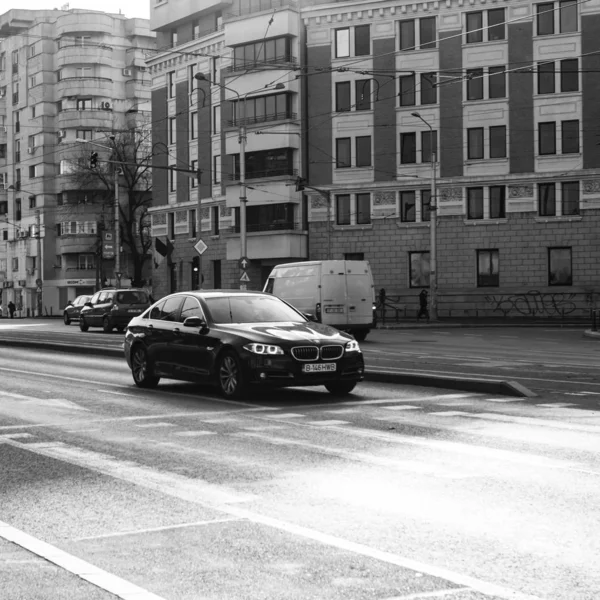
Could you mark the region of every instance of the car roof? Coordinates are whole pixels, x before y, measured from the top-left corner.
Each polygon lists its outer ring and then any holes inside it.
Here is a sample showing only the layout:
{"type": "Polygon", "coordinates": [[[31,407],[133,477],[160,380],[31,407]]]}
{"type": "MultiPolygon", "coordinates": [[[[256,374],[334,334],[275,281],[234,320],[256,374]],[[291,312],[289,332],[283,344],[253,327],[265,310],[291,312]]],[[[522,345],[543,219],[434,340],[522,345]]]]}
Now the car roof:
{"type": "Polygon", "coordinates": [[[224,289],[220,290],[193,290],[176,292],[165,297],[183,295],[191,295],[204,298],[214,298],[236,296],[247,296],[251,295],[256,296],[273,296],[270,294],[259,291],[248,291],[236,289],[228,290],[224,289]]]}

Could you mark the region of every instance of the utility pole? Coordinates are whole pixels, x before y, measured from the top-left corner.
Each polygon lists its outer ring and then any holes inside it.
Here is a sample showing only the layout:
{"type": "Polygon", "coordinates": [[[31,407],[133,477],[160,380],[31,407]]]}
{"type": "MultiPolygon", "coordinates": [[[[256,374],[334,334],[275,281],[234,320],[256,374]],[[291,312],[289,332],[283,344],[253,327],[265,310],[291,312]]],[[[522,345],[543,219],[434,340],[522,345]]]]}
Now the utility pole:
{"type": "Polygon", "coordinates": [[[37,309],[38,317],[43,317],[43,266],[42,251],[41,234],[41,217],[39,208],[36,212],[36,223],[37,245],[37,255],[36,259],[37,275],[36,281],[37,291],[37,309]]]}
{"type": "Polygon", "coordinates": [[[327,260],[331,260],[331,214],[332,210],[331,201],[331,192],[328,190],[321,189],[307,184],[305,179],[297,176],[295,184],[297,193],[305,190],[306,188],[317,192],[327,201],[327,221],[326,225],[327,241],[327,260]]]}
{"type": "Polygon", "coordinates": [[[117,288],[121,287],[121,277],[120,248],[121,244],[120,237],[120,215],[119,192],[119,168],[115,165],[114,169],[115,205],[115,274],[116,286],[117,288]]]}

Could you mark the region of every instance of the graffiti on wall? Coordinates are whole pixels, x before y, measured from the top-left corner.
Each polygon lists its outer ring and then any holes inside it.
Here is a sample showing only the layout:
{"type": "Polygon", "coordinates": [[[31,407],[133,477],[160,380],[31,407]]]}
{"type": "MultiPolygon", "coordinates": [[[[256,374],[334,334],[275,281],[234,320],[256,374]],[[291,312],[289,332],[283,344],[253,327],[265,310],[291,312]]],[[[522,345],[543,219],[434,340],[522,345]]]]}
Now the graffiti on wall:
{"type": "Polygon", "coordinates": [[[531,317],[535,316],[558,317],[570,314],[575,311],[577,307],[574,301],[576,293],[543,293],[539,291],[533,290],[524,293],[507,295],[486,296],[486,301],[492,305],[493,312],[501,312],[505,317],[509,315],[516,316],[526,316],[531,317]]]}

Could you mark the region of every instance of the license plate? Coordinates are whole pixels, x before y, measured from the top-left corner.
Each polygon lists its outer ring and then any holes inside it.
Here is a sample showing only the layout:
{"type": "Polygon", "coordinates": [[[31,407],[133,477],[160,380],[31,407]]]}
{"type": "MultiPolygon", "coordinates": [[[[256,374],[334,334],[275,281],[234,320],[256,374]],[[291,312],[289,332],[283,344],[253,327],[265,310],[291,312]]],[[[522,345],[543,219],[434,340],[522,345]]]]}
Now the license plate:
{"type": "Polygon", "coordinates": [[[127,313],[134,313],[138,314],[142,311],[138,309],[128,309],[127,313]]]}
{"type": "Polygon", "coordinates": [[[316,364],[303,364],[303,372],[329,372],[336,371],[336,363],[318,363],[316,364]]]}
{"type": "Polygon", "coordinates": [[[328,313],[343,313],[344,311],[343,307],[325,307],[325,312],[328,313]]]}

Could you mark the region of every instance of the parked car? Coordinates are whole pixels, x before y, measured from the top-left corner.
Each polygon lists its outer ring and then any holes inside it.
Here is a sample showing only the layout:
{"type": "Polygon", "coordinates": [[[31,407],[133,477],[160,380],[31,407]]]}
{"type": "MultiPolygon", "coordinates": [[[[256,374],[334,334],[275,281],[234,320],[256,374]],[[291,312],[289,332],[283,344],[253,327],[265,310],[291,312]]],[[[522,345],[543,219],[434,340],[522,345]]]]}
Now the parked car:
{"type": "Polygon", "coordinates": [[[79,320],[81,310],[85,304],[87,302],[91,299],[91,295],[81,295],[76,297],[73,301],[69,301],[66,306],[63,310],[63,320],[65,325],[70,325],[71,321],[75,320],[79,320]]]}
{"type": "Polygon", "coordinates": [[[101,289],[81,308],[79,325],[81,330],[85,332],[91,327],[102,327],[105,332],[110,332],[116,327],[118,331],[123,331],[132,318],[140,314],[150,306],[152,302],[147,291],[143,289],[132,288],[118,289],[101,289]]]}
{"type": "Polygon", "coordinates": [[[136,385],[143,388],[156,387],[161,377],[181,380],[215,384],[225,398],[241,398],[253,383],[276,387],[324,385],[333,395],[347,395],[364,376],[364,360],[358,342],[349,334],[311,320],[286,302],[268,293],[239,291],[207,290],[175,293],[160,300],[142,314],[133,318],[127,328],[124,346],[125,356],[136,385]]]}

